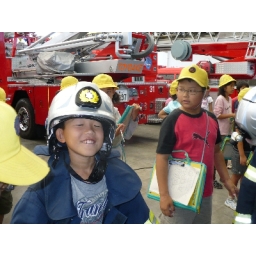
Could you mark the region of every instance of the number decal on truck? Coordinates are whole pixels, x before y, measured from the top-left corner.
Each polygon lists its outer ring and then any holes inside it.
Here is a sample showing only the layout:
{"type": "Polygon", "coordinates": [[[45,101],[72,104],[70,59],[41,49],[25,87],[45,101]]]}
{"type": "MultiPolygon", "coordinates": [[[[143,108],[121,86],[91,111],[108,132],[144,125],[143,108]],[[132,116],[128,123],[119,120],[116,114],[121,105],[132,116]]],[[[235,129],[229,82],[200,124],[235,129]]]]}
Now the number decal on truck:
{"type": "Polygon", "coordinates": [[[120,102],[128,102],[129,101],[128,96],[128,90],[118,90],[116,91],[120,96],[120,102]]]}

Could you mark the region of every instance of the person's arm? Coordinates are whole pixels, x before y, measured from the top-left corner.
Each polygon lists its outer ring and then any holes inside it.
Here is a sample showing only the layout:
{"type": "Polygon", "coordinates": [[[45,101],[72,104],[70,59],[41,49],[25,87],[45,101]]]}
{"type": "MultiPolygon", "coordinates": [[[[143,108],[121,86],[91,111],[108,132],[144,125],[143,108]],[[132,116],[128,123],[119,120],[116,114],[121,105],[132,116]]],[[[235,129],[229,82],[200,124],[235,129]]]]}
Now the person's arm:
{"type": "Polygon", "coordinates": [[[230,113],[228,114],[221,114],[216,118],[221,119],[231,118],[231,117],[235,118],[235,113],[230,113]]]}
{"type": "Polygon", "coordinates": [[[213,107],[212,102],[208,104],[209,108],[209,111],[213,113],[213,107]]]}
{"type": "Polygon", "coordinates": [[[132,105],[133,107],[131,115],[132,116],[132,120],[135,122],[135,121],[138,122],[138,118],[139,112],[141,109],[141,108],[139,104],[133,103],[132,105]]]}
{"type": "Polygon", "coordinates": [[[123,133],[125,129],[125,125],[121,123],[122,124],[118,124],[115,132],[115,137],[119,136],[121,134],[121,130],[123,133]]]}
{"type": "Polygon", "coordinates": [[[209,111],[212,113],[214,113],[213,110],[213,98],[212,97],[208,95],[207,99],[209,111]]]}
{"type": "Polygon", "coordinates": [[[237,147],[239,152],[240,160],[240,164],[246,166],[247,162],[247,158],[244,151],[243,141],[241,141],[237,143],[237,147]]]}
{"type": "Polygon", "coordinates": [[[232,113],[223,114],[224,110],[224,104],[223,99],[225,98],[218,96],[215,102],[215,103],[213,111],[215,115],[217,118],[218,119],[224,119],[228,118],[235,117],[235,115],[236,114],[232,113]]]}
{"type": "Polygon", "coordinates": [[[49,220],[45,207],[45,205],[42,201],[42,197],[38,195],[38,193],[29,187],[25,193],[23,195],[14,208],[10,224],[47,224],[49,220]]]}
{"type": "Polygon", "coordinates": [[[156,173],[159,190],[160,198],[160,208],[163,214],[167,216],[172,217],[175,210],[175,208],[173,204],[173,201],[169,194],[168,183],[168,162],[169,154],[157,154],[156,157],[156,173]]]}
{"type": "Polygon", "coordinates": [[[238,195],[238,189],[233,183],[230,178],[227,168],[222,151],[220,149],[219,143],[215,145],[214,158],[214,164],[216,168],[221,180],[223,181],[224,185],[231,195],[236,196],[238,195]]]}
{"type": "Polygon", "coordinates": [[[162,119],[166,118],[168,116],[168,112],[167,114],[163,109],[159,111],[161,112],[158,113],[158,117],[162,119]]]}

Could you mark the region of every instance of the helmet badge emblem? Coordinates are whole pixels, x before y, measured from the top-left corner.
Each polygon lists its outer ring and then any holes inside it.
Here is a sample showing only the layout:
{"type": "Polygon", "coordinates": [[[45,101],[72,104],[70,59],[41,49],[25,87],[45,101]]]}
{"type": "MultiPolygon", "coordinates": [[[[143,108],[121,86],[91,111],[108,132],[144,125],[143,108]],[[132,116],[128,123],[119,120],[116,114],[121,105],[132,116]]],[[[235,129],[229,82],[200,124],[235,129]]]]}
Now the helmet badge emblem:
{"type": "Polygon", "coordinates": [[[90,87],[89,88],[87,87],[88,88],[83,88],[80,90],[78,92],[76,96],[76,104],[79,106],[84,107],[95,108],[99,108],[101,104],[101,98],[99,94],[94,88],[90,87]]]}

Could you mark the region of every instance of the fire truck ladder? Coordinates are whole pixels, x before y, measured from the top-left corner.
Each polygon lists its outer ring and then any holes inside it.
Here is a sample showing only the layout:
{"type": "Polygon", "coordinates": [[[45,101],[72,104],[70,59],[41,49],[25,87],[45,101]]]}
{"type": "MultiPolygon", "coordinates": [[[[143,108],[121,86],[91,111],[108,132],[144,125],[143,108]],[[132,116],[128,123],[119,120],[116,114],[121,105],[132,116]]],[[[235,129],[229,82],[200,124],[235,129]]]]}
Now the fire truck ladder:
{"type": "Polygon", "coordinates": [[[255,33],[256,32],[151,32],[154,38],[158,51],[170,51],[171,48],[174,42],[178,40],[183,40],[191,44],[201,43],[226,42],[241,42],[250,41],[255,33]]]}
{"type": "MultiPolygon", "coordinates": [[[[142,33],[146,36],[148,43],[148,48],[140,53],[139,50],[143,39],[136,38],[136,41],[133,37],[132,32],[123,32],[119,33],[111,32],[106,33],[102,32],[64,32],[59,35],[53,38],[46,42],[44,42],[45,36],[37,41],[33,44],[23,50],[18,51],[19,54],[29,54],[27,55],[37,54],[41,52],[50,51],[71,51],[82,50],[89,53],[91,50],[99,47],[104,48],[104,45],[107,45],[111,42],[115,41],[115,53],[118,58],[125,59],[131,59],[142,58],[146,56],[152,52],[154,46],[154,42],[153,38],[147,33],[142,33]]],[[[48,36],[53,34],[55,32],[51,32],[48,36]]]]}
{"type": "Polygon", "coordinates": [[[248,46],[245,57],[246,60],[256,60],[256,34],[252,34],[252,38],[253,39],[249,40],[248,46]]]}

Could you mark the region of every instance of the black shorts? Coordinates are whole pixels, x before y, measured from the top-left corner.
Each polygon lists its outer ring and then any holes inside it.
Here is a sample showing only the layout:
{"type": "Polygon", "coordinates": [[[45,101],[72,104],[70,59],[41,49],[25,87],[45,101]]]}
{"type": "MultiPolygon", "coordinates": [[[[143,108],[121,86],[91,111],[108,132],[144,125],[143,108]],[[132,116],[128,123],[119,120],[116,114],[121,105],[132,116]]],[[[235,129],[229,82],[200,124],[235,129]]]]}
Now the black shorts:
{"type": "Polygon", "coordinates": [[[9,213],[11,211],[13,204],[13,198],[11,192],[12,191],[2,191],[0,197],[0,215],[4,215],[9,213]]]}

